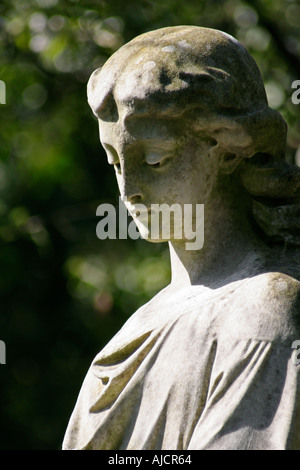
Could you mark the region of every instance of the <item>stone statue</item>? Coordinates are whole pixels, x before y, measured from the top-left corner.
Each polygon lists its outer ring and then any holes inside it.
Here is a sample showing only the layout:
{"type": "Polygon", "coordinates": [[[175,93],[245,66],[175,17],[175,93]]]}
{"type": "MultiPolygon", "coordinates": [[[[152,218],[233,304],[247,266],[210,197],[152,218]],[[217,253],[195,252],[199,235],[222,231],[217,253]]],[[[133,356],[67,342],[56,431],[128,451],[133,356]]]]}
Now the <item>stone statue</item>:
{"type": "MultiPolygon", "coordinates": [[[[164,28],[141,35],[123,46],[99,69],[92,74],[88,86],[88,101],[99,122],[101,142],[107,153],[109,163],[114,165],[120,192],[133,216],[138,214],[136,208],[141,202],[148,209],[139,222],[139,228],[143,233],[143,220],[150,221],[150,204],[204,204],[204,246],[196,250],[185,249],[186,238],[176,238],[172,229],[169,240],[172,274],[171,283],[131,316],[119,332],[95,358],[85,379],[67,429],[63,449],[191,450],[200,449],[300,449],[300,416],[299,367],[292,344],[300,338],[300,268],[297,256],[299,244],[300,210],[300,168],[285,163],[286,125],[279,113],[269,108],[258,66],[242,45],[227,33],[194,26],[177,26],[164,28]]],[[[142,234],[152,242],[151,235],[142,234]]]]}

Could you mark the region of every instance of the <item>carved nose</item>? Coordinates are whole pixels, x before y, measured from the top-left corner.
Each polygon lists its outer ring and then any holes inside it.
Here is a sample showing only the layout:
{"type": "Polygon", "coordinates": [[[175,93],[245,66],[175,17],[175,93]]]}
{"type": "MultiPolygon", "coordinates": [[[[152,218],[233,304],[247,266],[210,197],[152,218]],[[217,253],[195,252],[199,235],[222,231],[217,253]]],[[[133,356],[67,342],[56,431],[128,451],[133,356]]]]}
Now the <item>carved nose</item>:
{"type": "Polygon", "coordinates": [[[124,177],[123,183],[121,186],[120,190],[121,198],[123,201],[123,203],[126,198],[131,204],[136,204],[141,202],[142,200],[142,193],[140,189],[134,181],[130,181],[125,178],[124,177]]]}
{"type": "Polygon", "coordinates": [[[124,203],[126,200],[128,201],[133,205],[140,203],[141,203],[142,200],[142,196],[139,194],[135,194],[131,195],[123,194],[121,192],[121,199],[124,203]]]}

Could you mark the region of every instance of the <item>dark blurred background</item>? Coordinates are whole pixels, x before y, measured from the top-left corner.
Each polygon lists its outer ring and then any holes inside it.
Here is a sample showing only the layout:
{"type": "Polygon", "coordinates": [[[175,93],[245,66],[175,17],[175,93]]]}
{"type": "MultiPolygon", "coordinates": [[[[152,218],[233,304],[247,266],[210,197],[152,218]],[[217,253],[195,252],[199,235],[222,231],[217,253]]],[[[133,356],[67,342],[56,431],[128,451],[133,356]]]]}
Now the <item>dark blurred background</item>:
{"type": "Polygon", "coordinates": [[[292,0],[257,0],[249,2],[236,0],[148,0],[59,1],[55,0],[2,0],[0,7],[0,79],[6,83],[6,104],[0,104],[0,295],[1,299],[0,339],[6,343],[7,363],[0,366],[0,449],[60,449],[65,429],[83,379],[92,359],[135,310],[169,282],[170,272],[167,245],[150,244],[141,240],[99,240],[96,236],[96,207],[103,202],[118,204],[118,193],[114,175],[99,144],[97,124],[86,102],[86,83],[91,72],[105,62],[108,57],[124,43],[141,33],[164,26],[191,24],[216,28],[230,33],[243,43],[256,60],[262,73],[271,107],[279,109],[289,125],[287,156],[290,161],[300,162],[300,132],[299,116],[300,106],[292,103],[292,82],[300,79],[300,4],[292,0]]]}

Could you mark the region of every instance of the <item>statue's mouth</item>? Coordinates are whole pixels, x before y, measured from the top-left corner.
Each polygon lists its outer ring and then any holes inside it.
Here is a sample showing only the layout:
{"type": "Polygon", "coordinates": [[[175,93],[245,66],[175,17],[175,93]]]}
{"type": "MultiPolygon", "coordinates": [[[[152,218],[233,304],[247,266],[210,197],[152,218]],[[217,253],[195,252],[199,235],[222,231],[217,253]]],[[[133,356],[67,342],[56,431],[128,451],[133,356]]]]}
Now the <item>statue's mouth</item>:
{"type": "Polygon", "coordinates": [[[138,218],[139,220],[144,219],[148,219],[152,212],[151,207],[149,208],[141,204],[139,205],[144,207],[135,207],[134,205],[128,204],[127,203],[127,208],[134,219],[138,218]]]}

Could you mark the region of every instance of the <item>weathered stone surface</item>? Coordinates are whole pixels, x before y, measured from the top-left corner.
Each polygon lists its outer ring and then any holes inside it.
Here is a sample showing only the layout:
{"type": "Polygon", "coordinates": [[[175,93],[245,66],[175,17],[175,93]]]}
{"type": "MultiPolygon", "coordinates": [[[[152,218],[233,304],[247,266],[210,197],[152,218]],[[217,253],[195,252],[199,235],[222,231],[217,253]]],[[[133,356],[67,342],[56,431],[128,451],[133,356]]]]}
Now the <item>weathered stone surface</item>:
{"type": "MultiPolygon", "coordinates": [[[[299,369],[291,343],[300,338],[299,269],[296,250],[299,245],[299,202],[300,170],[284,162],[286,126],[279,113],[269,108],[258,68],[245,49],[233,38],[222,32],[199,27],[184,26],[161,29],[139,36],[116,52],[101,69],[94,72],[88,86],[88,101],[99,120],[100,139],[107,152],[109,163],[114,164],[121,195],[127,198],[127,209],[135,216],[139,202],[149,208],[151,204],[205,204],[204,245],[201,250],[186,250],[186,239],[178,239],[172,229],[168,238],[157,241],[169,241],[172,271],[172,282],[132,316],[93,362],[83,384],[64,439],[63,449],[300,449],[299,369]]],[[[154,241],[145,228],[152,216],[147,213],[137,224],[144,238],[154,241]]]]}

